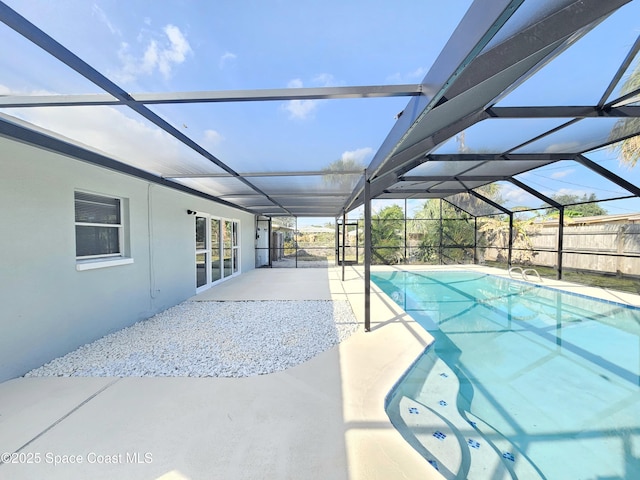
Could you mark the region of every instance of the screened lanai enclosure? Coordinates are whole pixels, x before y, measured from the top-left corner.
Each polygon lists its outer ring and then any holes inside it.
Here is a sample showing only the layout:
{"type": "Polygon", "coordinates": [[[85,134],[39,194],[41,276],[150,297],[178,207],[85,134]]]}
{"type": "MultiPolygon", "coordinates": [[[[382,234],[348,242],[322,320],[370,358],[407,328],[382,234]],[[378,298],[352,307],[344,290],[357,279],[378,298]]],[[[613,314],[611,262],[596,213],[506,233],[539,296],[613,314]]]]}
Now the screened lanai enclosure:
{"type": "MultiPolygon", "coordinates": [[[[381,214],[373,214],[372,227],[371,265],[445,265],[478,264],[513,270],[521,278],[521,270],[535,270],[532,275],[544,278],[562,278],[587,285],[606,287],[640,294],[639,262],[640,228],[638,214],[609,215],[569,217],[560,228],[557,214],[549,207],[537,211],[499,212],[474,215],[446,199],[436,199],[420,204],[414,212],[398,204],[382,207],[381,214]]],[[[364,252],[364,220],[360,219],[346,226],[352,225],[344,253],[347,265],[362,263],[364,252]]]]}
{"type": "MultiPolygon", "coordinates": [[[[417,84],[394,80],[305,87],[295,81],[286,88],[211,89],[204,73],[178,91],[145,90],[143,80],[133,84],[105,60],[89,32],[81,41],[68,33],[70,27],[44,7],[40,11],[17,1],[0,2],[1,40],[6,47],[1,56],[0,135],[227,205],[256,215],[256,266],[305,265],[305,258],[324,264],[364,264],[367,284],[369,265],[415,263],[483,263],[504,266],[537,266],[543,276],[564,277],[570,272],[598,273],[630,279],[629,289],[637,292],[640,269],[640,167],[635,167],[640,155],[640,2],[636,0],[478,0],[447,4],[446,20],[455,26],[417,84]],[[323,105],[326,127],[302,131],[283,122],[278,147],[266,152],[263,124],[283,121],[269,114],[275,102],[290,110],[323,105]],[[361,139],[364,131],[378,139],[377,147],[342,156],[323,148],[328,136],[361,139]],[[222,147],[216,128],[225,123],[244,126],[245,135],[226,139],[243,148],[222,147]],[[28,52],[21,62],[15,61],[14,51],[28,52]],[[351,128],[331,127],[339,118],[351,128]],[[362,109],[365,104],[376,106],[375,114],[362,109]]],[[[426,3],[414,22],[435,22],[426,3]]],[[[385,44],[398,43],[398,54],[409,46],[398,38],[386,38],[385,44]]],[[[167,63],[189,53],[186,49],[164,59],[167,63]]]]}

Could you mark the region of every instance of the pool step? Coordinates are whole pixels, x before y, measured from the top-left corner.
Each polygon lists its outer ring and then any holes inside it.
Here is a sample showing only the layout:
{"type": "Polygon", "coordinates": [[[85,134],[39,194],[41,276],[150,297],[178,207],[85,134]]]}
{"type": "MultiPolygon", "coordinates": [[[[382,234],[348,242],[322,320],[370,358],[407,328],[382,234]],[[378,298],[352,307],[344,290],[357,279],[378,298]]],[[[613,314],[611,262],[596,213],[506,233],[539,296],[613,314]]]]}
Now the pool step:
{"type": "Polygon", "coordinates": [[[521,453],[517,448],[501,434],[479,418],[469,412],[462,412],[469,424],[487,441],[487,444],[492,446],[502,458],[508,469],[513,472],[514,478],[521,479],[531,479],[536,480],[545,478],[529,460],[526,456],[521,453]]]}
{"type": "Polygon", "coordinates": [[[426,458],[446,479],[474,479],[483,480],[489,478],[497,480],[525,479],[535,479],[542,478],[533,466],[501,435],[480,419],[467,412],[460,413],[457,406],[457,399],[460,386],[457,376],[442,360],[432,355],[431,360],[416,363],[412,372],[422,379],[419,384],[411,382],[411,373],[398,388],[388,405],[387,412],[392,422],[410,444],[426,458]]]}

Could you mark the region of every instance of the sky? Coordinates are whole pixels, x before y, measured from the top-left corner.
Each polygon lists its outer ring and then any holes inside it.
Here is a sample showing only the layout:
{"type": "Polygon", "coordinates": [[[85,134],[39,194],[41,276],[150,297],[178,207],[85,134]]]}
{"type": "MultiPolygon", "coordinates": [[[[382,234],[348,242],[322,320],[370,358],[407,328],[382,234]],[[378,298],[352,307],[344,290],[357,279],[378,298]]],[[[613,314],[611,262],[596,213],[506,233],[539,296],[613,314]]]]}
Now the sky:
{"type": "MultiPolygon", "coordinates": [[[[6,3],[129,92],[162,92],[419,83],[469,5],[469,1],[457,0],[446,7],[440,2],[402,1],[398,2],[286,1],[109,1],[63,0],[59,2],[13,0],[6,3]],[[417,10],[429,18],[441,18],[438,22],[416,21],[417,10]]],[[[157,113],[170,120],[236,171],[319,169],[340,158],[354,158],[368,164],[409,99],[405,98],[238,103],[207,105],[167,105],[150,107],[157,113]]],[[[13,47],[0,54],[0,94],[101,93],[100,89],[52,59],[5,27],[0,25],[0,42],[13,47]]],[[[11,111],[31,121],[48,127],[55,117],[60,132],[124,156],[132,152],[119,150],[98,123],[120,126],[114,135],[125,143],[144,146],[153,140],[167,156],[176,148],[123,108],[98,109],[50,109],[11,111]]]]}
{"type": "MultiPolygon", "coordinates": [[[[129,92],[166,92],[304,87],[409,84],[420,83],[472,1],[468,0],[327,1],[148,0],[4,0],[11,7],[129,92]]],[[[337,159],[353,159],[368,165],[409,100],[398,98],[150,106],[152,110],[172,123],[236,171],[320,170],[337,159]]],[[[610,19],[616,29],[597,29],[584,39],[584,46],[570,50],[500,101],[499,105],[579,105],[595,103],[640,30],[640,2],[636,1],[610,19]],[[596,63],[584,59],[599,58],[596,63]]],[[[76,107],[40,109],[13,109],[6,112],[98,148],[119,158],[136,158],[142,168],[153,168],[145,159],[147,146],[154,144],[158,161],[170,172],[199,172],[209,164],[124,107],[76,107]],[[181,168],[175,168],[175,158],[181,158],[181,168]]],[[[5,26],[0,24],[0,95],[103,93],[99,88],[42,52],[5,26]]],[[[568,161],[521,176],[546,194],[555,191],[580,195],[595,191],[599,198],[618,195],[620,188],[610,185],[568,161]]],[[[640,185],[640,167],[631,170],[620,167],[612,150],[604,149],[589,157],[610,167],[629,180],[640,185]]],[[[489,124],[470,128],[465,139],[471,148],[482,149],[496,127],[489,124]]],[[[518,190],[506,185],[502,195],[510,206],[541,204],[518,190]]],[[[638,203],[620,203],[606,209],[613,213],[640,211],[638,203]]],[[[543,132],[548,124],[532,122],[516,128],[543,132]]],[[[375,210],[389,203],[378,201],[375,210]]]]}

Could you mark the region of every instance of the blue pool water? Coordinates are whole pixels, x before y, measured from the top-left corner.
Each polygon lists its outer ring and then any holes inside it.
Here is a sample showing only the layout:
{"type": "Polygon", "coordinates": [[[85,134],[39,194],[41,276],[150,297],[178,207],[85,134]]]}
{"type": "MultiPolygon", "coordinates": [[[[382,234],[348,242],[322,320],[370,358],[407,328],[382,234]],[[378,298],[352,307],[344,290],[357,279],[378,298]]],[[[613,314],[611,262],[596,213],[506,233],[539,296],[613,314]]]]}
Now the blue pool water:
{"type": "Polygon", "coordinates": [[[640,310],[539,286],[475,272],[393,272],[372,272],[372,281],[435,337],[435,342],[405,375],[388,398],[387,414],[405,438],[448,478],[543,478],[564,480],[585,479],[640,479],[640,310]]]}

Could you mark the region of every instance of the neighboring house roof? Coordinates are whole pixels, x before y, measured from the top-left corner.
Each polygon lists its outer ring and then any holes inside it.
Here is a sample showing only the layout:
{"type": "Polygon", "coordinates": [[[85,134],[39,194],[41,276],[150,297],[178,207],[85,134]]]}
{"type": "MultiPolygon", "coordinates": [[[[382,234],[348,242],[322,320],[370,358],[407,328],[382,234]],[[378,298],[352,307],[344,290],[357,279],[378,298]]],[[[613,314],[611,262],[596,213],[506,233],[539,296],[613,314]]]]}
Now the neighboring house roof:
{"type": "Polygon", "coordinates": [[[336,229],[327,227],[310,226],[306,226],[304,227],[299,228],[299,232],[303,234],[307,234],[312,233],[316,234],[321,233],[329,233],[334,234],[336,229]]]}
{"type": "MultiPolygon", "coordinates": [[[[640,213],[633,213],[629,214],[618,214],[583,217],[565,217],[565,225],[584,225],[607,224],[619,224],[640,223],[640,213]]],[[[553,218],[534,222],[543,226],[552,226],[558,224],[558,218],[553,218]]]]}

